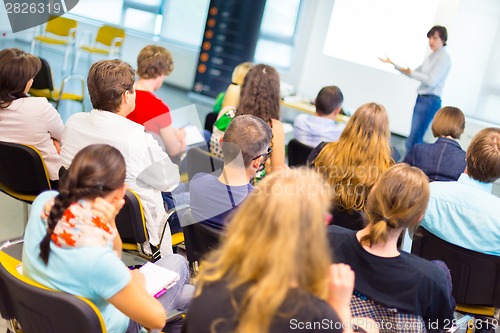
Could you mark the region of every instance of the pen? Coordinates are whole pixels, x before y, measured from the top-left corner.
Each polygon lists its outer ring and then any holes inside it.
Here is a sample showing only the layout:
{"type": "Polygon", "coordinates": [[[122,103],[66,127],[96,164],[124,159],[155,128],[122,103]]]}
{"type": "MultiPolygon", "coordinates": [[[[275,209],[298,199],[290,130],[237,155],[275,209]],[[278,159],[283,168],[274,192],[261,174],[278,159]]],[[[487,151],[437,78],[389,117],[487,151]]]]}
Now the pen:
{"type": "Polygon", "coordinates": [[[168,289],[164,288],[162,289],[157,293],[154,295],[154,298],[158,298],[164,294],[165,294],[167,290],[168,289]]]}

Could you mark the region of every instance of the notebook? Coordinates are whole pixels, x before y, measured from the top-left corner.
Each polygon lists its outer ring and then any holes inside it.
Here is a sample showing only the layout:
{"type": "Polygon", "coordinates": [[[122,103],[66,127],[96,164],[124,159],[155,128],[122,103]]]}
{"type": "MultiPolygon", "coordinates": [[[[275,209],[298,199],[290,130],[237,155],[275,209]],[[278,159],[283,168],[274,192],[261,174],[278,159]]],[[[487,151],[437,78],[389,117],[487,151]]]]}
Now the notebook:
{"type": "Polygon", "coordinates": [[[201,143],[205,143],[205,140],[203,136],[197,127],[193,125],[189,124],[188,125],[184,127],[184,128],[186,132],[186,144],[187,146],[194,145],[201,143]]]}
{"type": "Polygon", "coordinates": [[[150,262],[148,262],[139,268],[140,272],[145,276],[146,284],[146,288],[149,294],[150,294],[157,298],[166,292],[165,291],[175,285],[180,278],[180,275],[176,272],[170,270],[150,262]]]}

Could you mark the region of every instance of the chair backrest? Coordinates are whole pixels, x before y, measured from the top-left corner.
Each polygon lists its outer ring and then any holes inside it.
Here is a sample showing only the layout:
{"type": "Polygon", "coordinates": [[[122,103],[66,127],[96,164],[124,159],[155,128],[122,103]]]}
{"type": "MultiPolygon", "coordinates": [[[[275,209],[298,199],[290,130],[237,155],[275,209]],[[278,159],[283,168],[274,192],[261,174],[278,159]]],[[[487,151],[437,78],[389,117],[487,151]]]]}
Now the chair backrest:
{"type": "Polygon", "coordinates": [[[41,68],[34,78],[34,80],[31,88],[34,89],[48,89],[51,91],[55,90],[54,89],[53,80],[51,69],[49,64],[45,59],[41,58],[40,57],[41,63],[41,68]]]}
{"type": "Polygon", "coordinates": [[[307,163],[307,158],[314,148],[309,146],[302,143],[296,139],[292,139],[288,145],[288,163],[290,167],[305,166],[307,163]]]}
{"type": "Polygon", "coordinates": [[[123,243],[130,244],[141,244],[147,241],[149,237],[147,231],[143,208],[140,199],[136,193],[129,189],[125,193],[125,203],[116,218],[116,224],[123,243]]]}
{"type": "Polygon", "coordinates": [[[488,255],[463,248],[447,242],[429,232],[420,226],[414,234],[411,252],[416,255],[429,260],[441,260],[446,263],[451,273],[453,288],[452,293],[456,300],[460,304],[500,307],[500,256],[488,255]]]}
{"type": "Polygon", "coordinates": [[[14,143],[0,142],[0,189],[15,198],[27,202],[32,202],[37,195],[44,191],[51,189],[47,171],[44,161],[39,152],[32,146],[14,143]]]}
{"type": "Polygon", "coordinates": [[[6,308],[1,307],[3,317],[7,319],[16,319],[20,324],[24,332],[50,332],[54,333],[77,332],[85,333],[106,332],[105,324],[99,311],[96,306],[87,300],[76,296],[46,288],[19,273],[7,254],[0,252],[0,288],[6,287],[2,292],[2,302],[10,302],[6,308]]]}
{"type": "MultiPolygon", "coordinates": [[[[96,42],[100,43],[107,46],[111,46],[115,38],[119,38],[124,39],[125,37],[125,33],[124,29],[107,25],[103,25],[105,26],[100,27],[97,34],[96,38],[96,42]]],[[[115,46],[120,47],[123,41],[119,41],[115,46]]]]}
{"type": "Polygon", "coordinates": [[[202,172],[211,173],[217,170],[222,170],[224,163],[223,159],[217,157],[211,156],[211,154],[205,150],[199,147],[194,147],[189,149],[186,156],[188,179],[191,180],[196,173],[202,172]]]}
{"type": "Polygon", "coordinates": [[[75,20],[63,17],[51,16],[47,24],[45,31],[59,36],[66,37],[75,37],[75,30],[77,26],[78,22],[75,20]]]}
{"type": "Polygon", "coordinates": [[[190,208],[181,218],[181,224],[183,227],[184,238],[185,242],[187,259],[191,263],[198,262],[209,252],[218,246],[220,237],[222,233],[222,230],[211,227],[202,223],[196,222],[192,216],[190,208]]]}

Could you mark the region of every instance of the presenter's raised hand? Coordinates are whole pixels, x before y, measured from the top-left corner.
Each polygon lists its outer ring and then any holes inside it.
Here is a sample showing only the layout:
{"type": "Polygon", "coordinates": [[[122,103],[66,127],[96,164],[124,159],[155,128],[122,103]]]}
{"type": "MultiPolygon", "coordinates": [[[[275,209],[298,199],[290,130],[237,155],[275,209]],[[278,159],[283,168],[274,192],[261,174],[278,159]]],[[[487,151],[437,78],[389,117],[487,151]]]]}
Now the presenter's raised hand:
{"type": "Polygon", "coordinates": [[[388,63],[394,65],[395,65],[389,57],[381,58],[383,57],[378,57],[380,61],[385,62],[383,63],[388,63]]]}

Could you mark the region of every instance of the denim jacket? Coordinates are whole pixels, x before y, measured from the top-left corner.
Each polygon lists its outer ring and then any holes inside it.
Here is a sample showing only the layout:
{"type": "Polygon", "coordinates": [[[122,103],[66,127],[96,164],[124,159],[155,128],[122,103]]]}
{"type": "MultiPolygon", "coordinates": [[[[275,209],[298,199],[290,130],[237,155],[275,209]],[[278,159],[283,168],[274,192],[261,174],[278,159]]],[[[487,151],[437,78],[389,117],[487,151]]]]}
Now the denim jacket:
{"type": "Polygon", "coordinates": [[[419,168],[429,177],[430,181],[456,181],[464,171],[466,166],[465,155],[465,151],[462,150],[458,142],[452,139],[441,137],[433,144],[416,144],[405,158],[404,162],[419,168]]]}

